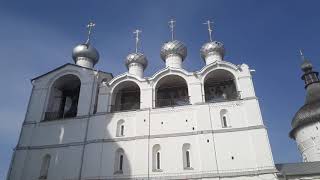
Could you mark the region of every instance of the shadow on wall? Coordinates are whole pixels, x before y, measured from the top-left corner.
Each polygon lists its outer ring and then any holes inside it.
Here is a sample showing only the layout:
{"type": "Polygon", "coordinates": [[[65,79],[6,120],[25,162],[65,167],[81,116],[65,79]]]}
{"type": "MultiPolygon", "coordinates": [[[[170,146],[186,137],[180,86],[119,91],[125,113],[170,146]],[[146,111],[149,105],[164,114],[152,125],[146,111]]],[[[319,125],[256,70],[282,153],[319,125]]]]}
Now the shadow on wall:
{"type": "MultiPolygon", "coordinates": [[[[38,158],[39,164],[36,168],[33,164],[35,175],[30,175],[36,179],[43,180],[72,179],[108,179],[127,178],[131,177],[132,172],[129,160],[130,141],[123,141],[127,133],[126,120],[119,118],[119,116],[112,113],[102,114],[97,114],[96,112],[98,97],[95,93],[99,93],[99,87],[103,79],[95,78],[91,85],[82,84],[79,78],[74,75],[65,75],[56,80],[50,88],[48,103],[43,117],[44,121],[43,125],[48,127],[39,127],[47,130],[48,142],[43,144],[50,144],[55,141],[59,147],[57,148],[46,148],[33,154],[33,158],[38,158]],[[82,91],[91,91],[86,94],[91,94],[90,111],[90,116],[79,116],[80,107],[77,102],[84,103],[81,95],[82,91]]],[[[131,102],[133,99],[125,99],[120,97],[120,101],[131,102]]],[[[30,167],[26,167],[24,172],[31,173],[30,167]]],[[[137,98],[135,93],[133,97],[137,98]]],[[[128,95],[132,95],[131,91],[128,95]]],[[[123,92],[126,96],[126,91],[123,92]]]]}
{"type": "MultiPolygon", "coordinates": [[[[99,115],[99,113],[91,117],[89,121],[87,141],[85,146],[82,172],[81,179],[126,179],[132,177],[132,168],[129,159],[132,159],[133,154],[131,146],[133,142],[126,140],[129,131],[128,124],[128,120],[122,116],[120,112],[138,108],[132,108],[137,106],[130,106],[135,104],[134,100],[138,98],[140,103],[140,92],[139,90],[138,97],[135,91],[136,87],[129,84],[120,88],[113,101],[116,106],[112,106],[108,109],[109,113],[99,115]]],[[[103,80],[98,83],[102,84],[103,80]]],[[[140,108],[140,104],[139,105],[138,109],[140,108]]]]}

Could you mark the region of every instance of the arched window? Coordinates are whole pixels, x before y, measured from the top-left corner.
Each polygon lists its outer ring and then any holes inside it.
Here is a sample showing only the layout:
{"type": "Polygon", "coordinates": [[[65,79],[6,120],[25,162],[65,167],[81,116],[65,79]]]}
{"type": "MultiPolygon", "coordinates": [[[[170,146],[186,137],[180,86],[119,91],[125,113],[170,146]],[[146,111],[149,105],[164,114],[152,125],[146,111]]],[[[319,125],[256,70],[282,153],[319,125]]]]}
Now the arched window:
{"type": "Polygon", "coordinates": [[[189,143],[185,143],[185,145],[184,143],[182,147],[183,163],[183,168],[186,169],[192,169],[191,166],[191,152],[190,145],[189,143]]]}
{"type": "Polygon", "coordinates": [[[152,159],[153,171],[161,171],[161,151],[160,151],[161,149],[159,144],[157,144],[153,146],[152,151],[152,159]]]}
{"type": "Polygon", "coordinates": [[[235,100],[239,98],[235,83],[235,79],[233,75],[233,74],[228,71],[220,69],[210,72],[205,78],[204,85],[205,97],[205,101],[208,102],[215,102],[226,101],[235,100]]]}
{"type": "Polygon", "coordinates": [[[48,176],[48,174],[50,163],[51,156],[47,154],[47,155],[44,156],[42,160],[41,166],[39,179],[42,180],[46,180],[48,176]]]}
{"type": "Polygon", "coordinates": [[[125,121],[122,119],[118,121],[117,124],[117,129],[116,136],[120,137],[118,136],[124,136],[125,124],[124,126],[125,121]]]}
{"type": "Polygon", "coordinates": [[[125,156],[124,152],[122,148],[120,148],[116,151],[115,158],[115,163],[114,170],[115,174],[123,174],[124,166],[125,156]]]}
{"type": "Polygon", "coordinates": [[[227,127],[231,126],[230,125],[228,117],[228,111],[226,109],[222,109],[220,112],[221,123],[223,128],[227,127]]]}
{"type": "Polygon", "coordinates": [[[185,105],[189,104],[189,101],[188,88],[186,80],[181,77],[177,75],[171,75],[163,77],[161,80],[160,79],[156,86],[156,102],[155,106],[157,107],[174,106],[178,106],[185,105]]]}
{"type": "Polygon", "coordinates": [[[134,82],[130,81],[126,81],[121,83],[114,89],[113,94],[111,109],[112,112],[117,111],[133,110],[140,109],[140,87],[134,82]]]}
{"type": "Polygon", "coordinates": [[[56,80],[50,88],[50,93],[46,111],[45,113],[44,120],[50,120],[67,118],[74,117],[77,115],[78,103],[81,83],[79,78],[74,75],[71,74],[63,76],[56,80]]]}

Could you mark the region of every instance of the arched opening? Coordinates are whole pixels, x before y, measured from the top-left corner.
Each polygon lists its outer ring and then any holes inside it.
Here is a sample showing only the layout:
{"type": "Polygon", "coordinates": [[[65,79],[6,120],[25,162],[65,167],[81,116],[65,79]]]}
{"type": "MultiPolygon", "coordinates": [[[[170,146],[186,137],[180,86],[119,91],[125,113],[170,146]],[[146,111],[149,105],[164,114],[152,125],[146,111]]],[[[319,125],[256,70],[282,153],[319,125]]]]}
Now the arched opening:
{"type": "Polygon", "coordinates": [[[221,123],[223,128],[229,127],[230,125],[228,114],[228,111],[226,109],[222,109],[220,112],[221,123]]]}
{"type": "Polygon", "coordinates": [[[122,148],[118,148],[120,149],[117,149],[115,156],[114,172],[116,174],[123,174],[124,166],[124,155],[125,157],[124,150],[122,148]]]}
{"type": "Polygon", "coordinates": [[[48,177],[48,173],[50,164],[51,156],[48,154],[44,156],[42,160],[41,166],[39,179],[42,180],[46,180],[48,177]]]}
{"type": "Polygon", "coordinates": [[[125,128],[124,123],[126,122],[122,119],[118,121],[117,124],[117,129],[116,136],[121,137],[119,136],[124,136],[124,132],[125,128]]]}
{"type": "Polygon", "coordinates": [[[140,87],[134,82],[130,81],[126,81],[121,83],[114,89],[113,94],[111,109],[111,112],[118,111],[133,110],[140,109],[140,87]]]}
{"type": "Polygon", "coordinates": [[[68,75],[63,76],[56,80],[50,88],[50,94],[48,103],[44,118],[44,120],[50,120],[68,118],[77,116],[78,103],[81,83],[80,79],[77,76],[70,74],[68,75]]]}
{"type": "Polygon", "coordinates": [[[228,71],[220,69],[219,70],[215,70],[209,73],[205,78],[204,85],[205,97],[205,101],[208,102],[215,102],[226,101],[235,100],[239,98],[238,93],[236,88],[235,79],[233,75],[233,74],[228,71]]]}
{"type": "Polygon", "coordinates": [[[160,79],[156,86],[156,101],[155,103],[156,107],[175,106],[180,106],[189,104],[189,99],[187,82],[181,77],[177,75],[171,75],[163,77],[161,80],[160,79]]]}
{"type": "Polygon", "coordinates": [[[152,151],[152,163],[153,171],[161,171],[161,148],[159,144],[157,144],[153,146],[152,151]]]}
{"type": "Polygon", "coordinates": [[[183,163],[183,168],[186,169],[192,169],[191,164],[191,150],[190,145],[189,143],[185,143],[185,145],[184,143],[182,147],[183,163]]]}

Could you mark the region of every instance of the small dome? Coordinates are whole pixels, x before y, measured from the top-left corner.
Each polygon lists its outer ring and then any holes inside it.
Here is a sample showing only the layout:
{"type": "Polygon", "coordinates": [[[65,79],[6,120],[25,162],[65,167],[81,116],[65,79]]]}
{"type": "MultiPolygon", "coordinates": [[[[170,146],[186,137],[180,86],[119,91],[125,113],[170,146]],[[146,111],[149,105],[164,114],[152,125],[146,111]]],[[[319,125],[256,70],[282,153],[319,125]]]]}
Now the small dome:
{"type": "Polygon", "coordinates": [[[77,45],[73,50],[72,55],[73,60],[76,62],[78,58],[86,58],[90,59],[93,63],[94,64],[96,64],[98,62],[99,58],[99,54],[97,50],[91,45],[83,44],[79,44],[81,45],[77,45]]]}
{"type": "Polygon", "coordinates": [[[294,138],[294,133],[296,130],[296,129],[300,127],[308,124],[314,122],[320,121],[320,101],[314,101],[314,102],[307,104],[306,104],[300,108],[298,112],[295,115],[293,119],[291,124],[292,126],[292,130],[290,133],[290,137],[293,138],[294,138]]]}
{"type": "Polygon", "coordinates": [[[163,60],[165,61],[168,56],[171,55],[178,55],[184,60],[187,55],[187,49],[185,45],[181,42],[176,40],[174,40],[166,43],[162,46],[160,55],[162,59],[163,60]]]}
{"type": "Polygon", "coordinates": [[[305,59],[303,63],[301,65],[301,69],[305,72],[313,71],[312,70],[313,67],[310,61],[306,59],[305,59]]]}
{"type": "Polygon", "coordinates": [[[141,53],[133,53],[129,54],[126,58],[125,63],[128,69],[129,64],[133,63],[137,63],[142,64],[143,68],[145,69],[147,67],[148,63],[146,56],[141,53]]]}
{"type": "Polygon", "coordinates": [[[206,57],[210,54],[215,53],[219,53],[221,56],[223,60],[224,54],[225,56],[225,52],[224,45],[223,44],[217,41],[212,41],[214,42],[209,42],[204,44],[201,48],[200,50],[200,54],[202,59],[205,60],[206,57]]]}

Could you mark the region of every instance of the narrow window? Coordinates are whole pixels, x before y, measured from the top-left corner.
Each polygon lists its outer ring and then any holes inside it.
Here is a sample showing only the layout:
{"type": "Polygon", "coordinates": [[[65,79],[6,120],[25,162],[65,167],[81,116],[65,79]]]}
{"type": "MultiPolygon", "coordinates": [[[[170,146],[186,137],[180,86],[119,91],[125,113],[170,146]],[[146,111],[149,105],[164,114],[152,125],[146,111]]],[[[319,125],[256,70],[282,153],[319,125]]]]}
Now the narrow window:
{"type": "Polygon", "coordinates": [[[182,147],[183,163],[183,168],[187,170],[191,170],[192,169],[191,166],[191,145],[189,143],[185,143],[185,145],[184,143],[182,147]]]}
{"type": "Polygon", "coordinates": [[[161,148],[159,144],[157,144],[153,146],[152,151],[152,167],[153,171],[162,171],[161,168],[161,148]]]}
{"type": "Polygon", "coordinates": [[[225,128],[230,126],[229,122],[230,124],[228,116],[228,111],[226,109],[222,109],[220,112],[221,121],[221,125],[224,129],[225,128]]]}
{"type": "Polygon", "coordinates": [[[122,119],[117,122],[116,136],[120,137],[118,136],[124,136],[125,124],[124,125],[125,121],[122,119]]]}
{"type": "Polygon", "coordinates": [[[115,157],[114,172],[116,174],[123,174],[125,157],[125,154],[122,148],[119,148],[116,152],[115,157]]]}
{"type": "Polygon", "coordinates": [[[186,167],[189,168],[190,168],[190,154],[189,150],[187,151],[186,152],[186,167]]]}
{"type": "Polygon", "coordinates": [[[42,161],[40,173],[40,175],[39,179],[43,180],[47,179],[48,173],[50,162],[51,156],[49,155],[45,155],[42,161]]]}
{"type": "Polygon", "coordinates": [[[157,152],[157,169],[161,169],[160,166],[160,152],[157,152]]]}
{"type": "Polygon", "coordinates": [[[122,171],[123,169],[123,155],[120,155],[119,164],[119,171],[122,171]]]}
{"type": "Polygon", "coordinates": [[[222,117],[223,127],[227,127],[228,125],[227,126],[227,121],[226,116],[224,116],[222,117]]]}
{"type": "Polygon", "coordinates": [[[124,136],[124,125],[121,125],[120,135],[123,136],[124,136]]]}

